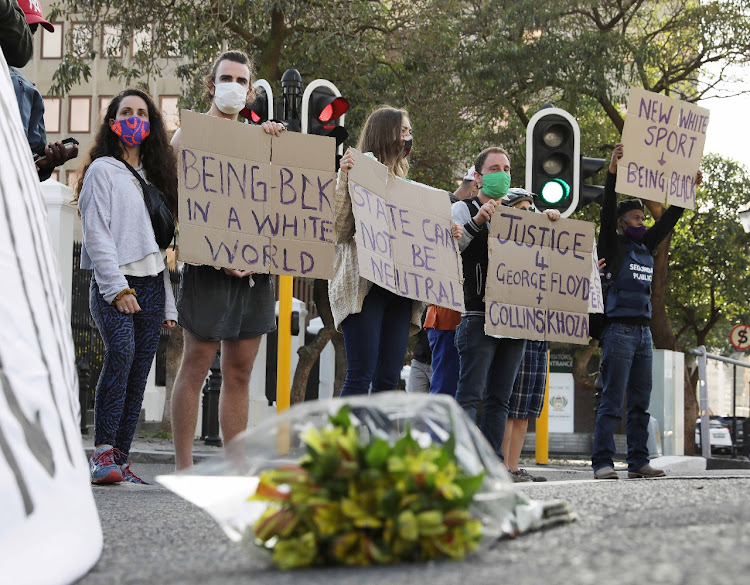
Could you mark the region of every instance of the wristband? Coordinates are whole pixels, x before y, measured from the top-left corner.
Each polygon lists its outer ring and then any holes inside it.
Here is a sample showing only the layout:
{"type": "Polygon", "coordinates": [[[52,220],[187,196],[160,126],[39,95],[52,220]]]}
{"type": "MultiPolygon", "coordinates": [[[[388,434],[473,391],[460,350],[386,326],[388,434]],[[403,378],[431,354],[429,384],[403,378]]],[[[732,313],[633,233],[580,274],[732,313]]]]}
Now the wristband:
{"type": "Polygon", "coordinates": [[[112,303],[112,305],[113,305],[123,297],[128,294],[132,294],[133,296],[137,296],[137,294],[135,290],[131,288],[126,288],[117,294],[112,303]]]}

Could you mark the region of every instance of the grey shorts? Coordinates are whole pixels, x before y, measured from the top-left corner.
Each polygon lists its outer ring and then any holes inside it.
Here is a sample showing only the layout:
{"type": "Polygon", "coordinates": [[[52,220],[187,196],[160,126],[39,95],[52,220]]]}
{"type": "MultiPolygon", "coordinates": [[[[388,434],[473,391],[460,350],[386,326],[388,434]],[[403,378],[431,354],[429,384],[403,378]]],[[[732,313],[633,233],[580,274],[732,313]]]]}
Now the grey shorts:
{"type": "Polygon", "coordinates": [[[177,304],[179,324],[202,341],[213,341],[247,339],[257,337],[276,329],[274,285],[271,276],[267,274],[256,274],[252,276],[255,286],[250,286],[249,277],[239,278],[225,274],[223,270],[218,270],[210,266],[196,266],[185,264],[182,270],[177,304]]]}

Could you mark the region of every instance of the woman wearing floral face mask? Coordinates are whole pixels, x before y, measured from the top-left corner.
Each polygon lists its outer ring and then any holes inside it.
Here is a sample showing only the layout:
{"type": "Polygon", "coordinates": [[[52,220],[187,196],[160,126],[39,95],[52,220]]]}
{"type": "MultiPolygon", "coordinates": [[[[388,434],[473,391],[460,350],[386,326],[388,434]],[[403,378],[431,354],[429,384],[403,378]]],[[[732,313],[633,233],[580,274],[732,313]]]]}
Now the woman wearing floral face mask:
{"type": "Polygon", "coordinates": [[[140,184],[128,169],[128,165],[163,192],[173,214],[177,212],[176,160],[168,141],[162,117],[150,97],[139,90],[125,90],[111,101],[84,166],[76,191],[82,221],[83,237],[81,268],[93,270],[90,292],[90,311],[105,343],[105,360],[97,386],[95,401],[95,451],[90,461],[92,483],[103,484],[120,482],[145,483],[130,470],[128,454],[140,412],[146,381],[157,347],[161,327],[174,328],[177,315],[174,298],[165,263],[165,253],[157,244],[140,184]]]}

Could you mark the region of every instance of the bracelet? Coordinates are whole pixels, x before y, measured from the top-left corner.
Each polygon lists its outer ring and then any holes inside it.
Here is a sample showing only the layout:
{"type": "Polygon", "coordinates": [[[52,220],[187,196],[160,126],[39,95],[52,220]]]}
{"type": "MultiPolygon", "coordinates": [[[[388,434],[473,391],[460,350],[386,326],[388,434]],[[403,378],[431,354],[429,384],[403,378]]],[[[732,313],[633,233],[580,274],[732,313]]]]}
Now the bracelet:
{"type": "Polygon", "coordinates": [[[126,288],[119,293],[117,294],[112,303],[113,305],[123,297],[128,294],[132,294],[133,296],[137,296],[137,294],[135,290],[131,288],[126,288]]]}

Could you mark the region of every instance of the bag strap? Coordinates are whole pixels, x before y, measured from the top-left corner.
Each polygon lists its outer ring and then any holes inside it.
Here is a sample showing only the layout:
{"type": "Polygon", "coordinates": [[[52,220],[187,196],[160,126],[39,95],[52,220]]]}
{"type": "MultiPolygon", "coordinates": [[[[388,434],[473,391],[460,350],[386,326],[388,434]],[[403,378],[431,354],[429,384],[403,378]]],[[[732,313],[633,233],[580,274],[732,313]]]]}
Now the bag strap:
{"type": "Polygon", "coordinates": [[[145,187],[146,183],[142,176],[133,168],[130,164],[123,160],[124,161],[121,161],[126,167],[138,180],[142,187],[145,187]]]}

